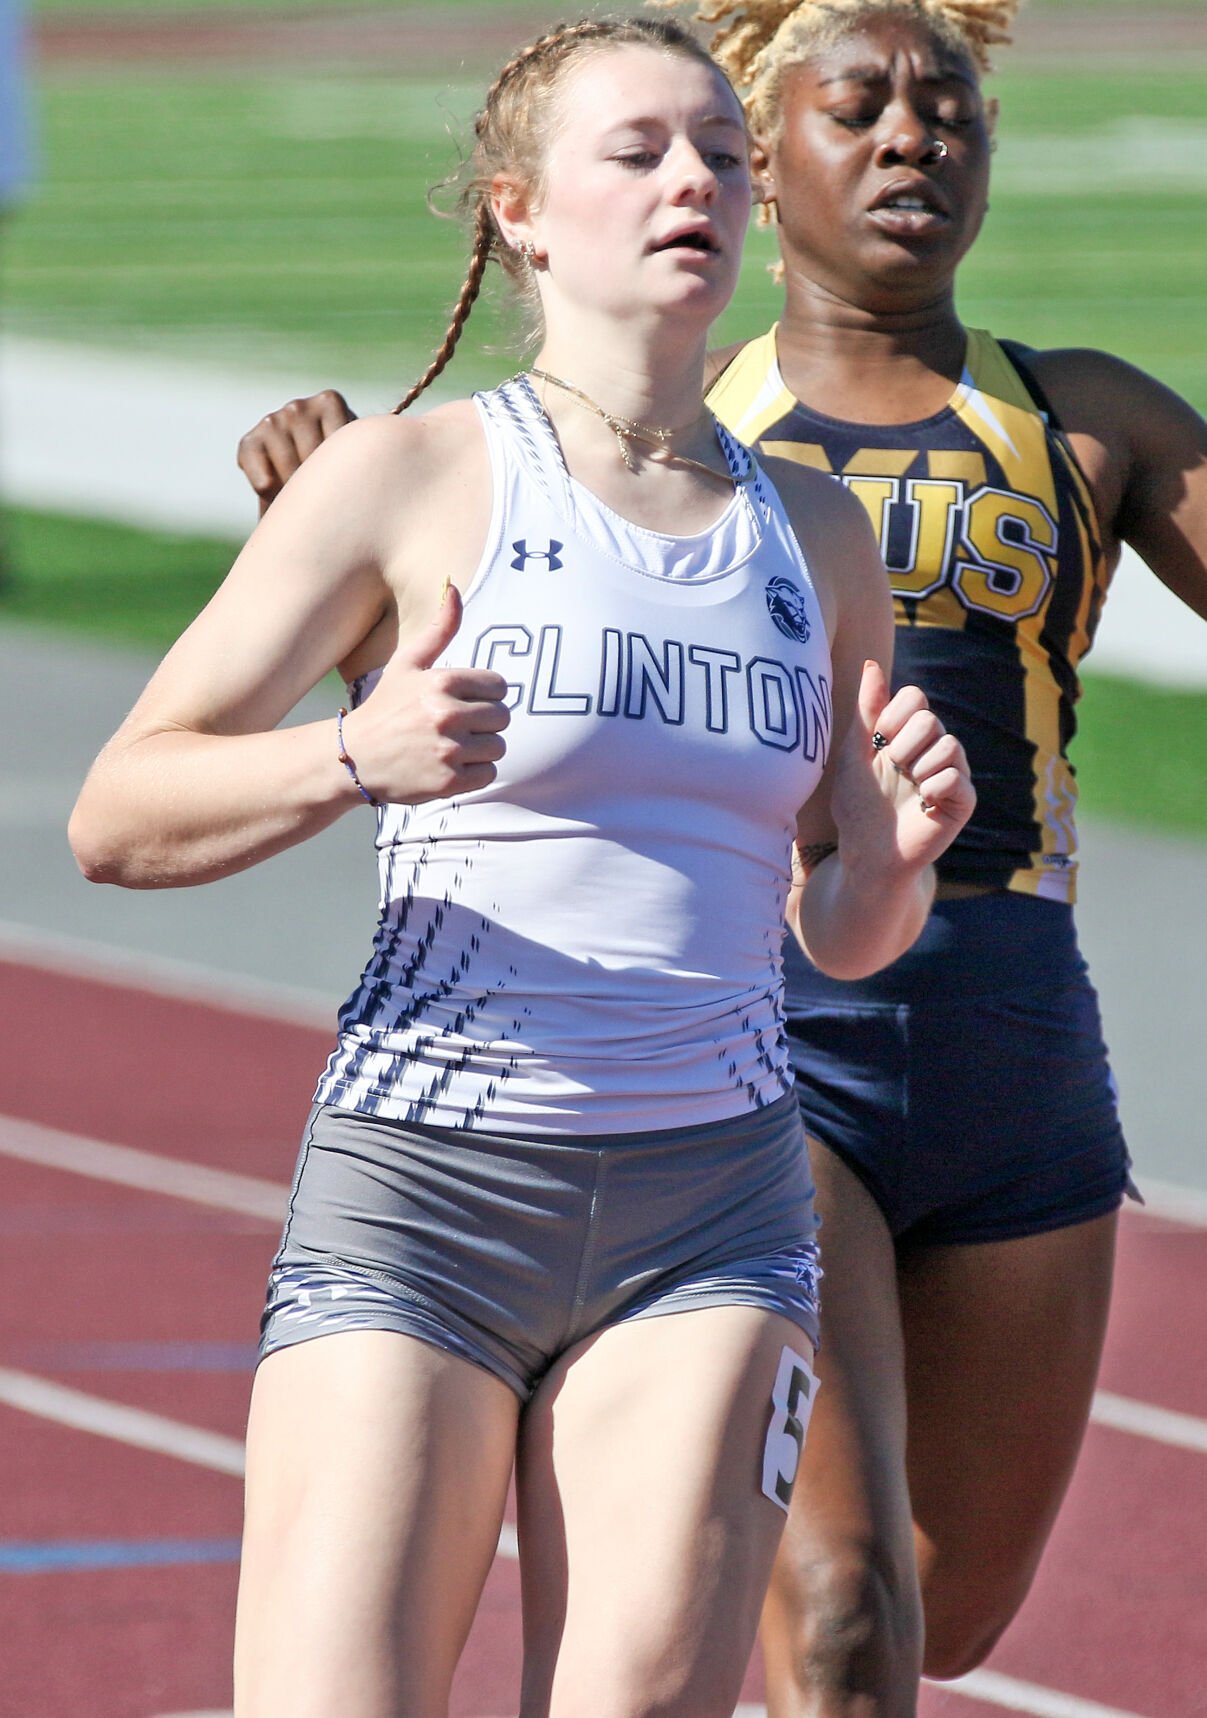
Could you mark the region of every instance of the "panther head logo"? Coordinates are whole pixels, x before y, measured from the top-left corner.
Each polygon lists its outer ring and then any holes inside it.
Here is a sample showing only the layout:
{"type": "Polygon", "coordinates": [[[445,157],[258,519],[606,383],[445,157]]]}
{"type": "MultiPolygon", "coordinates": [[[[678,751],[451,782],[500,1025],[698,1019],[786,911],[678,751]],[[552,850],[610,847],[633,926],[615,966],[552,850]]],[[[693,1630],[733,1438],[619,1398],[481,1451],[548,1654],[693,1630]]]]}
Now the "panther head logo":
{"type": "Polygon", "coordinates": [[[767,584],[765,594],[769,612],[777,628],[786,636],[800,643],[807,643],[811,634],[811,627],[802,593],[798,585],[789,578],[780,576],[772,579],[767,584]]]}

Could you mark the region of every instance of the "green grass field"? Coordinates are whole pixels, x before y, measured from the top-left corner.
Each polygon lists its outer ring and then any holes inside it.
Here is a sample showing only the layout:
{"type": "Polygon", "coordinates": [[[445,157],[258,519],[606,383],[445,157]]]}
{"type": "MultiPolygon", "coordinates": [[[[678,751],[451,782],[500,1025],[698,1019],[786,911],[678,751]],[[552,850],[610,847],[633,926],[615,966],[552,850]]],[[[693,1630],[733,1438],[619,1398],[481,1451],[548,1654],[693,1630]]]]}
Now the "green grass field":
{"type": "MultiPolygon", "coordinates": [[[[144,345],[149,339],[238,361],[312,359],[342,382],[371,376],[404,383],[421,367],[441,335],[464,268],[461,229],[427,213],[426,190],[457,164],[453,141],[480,92],[473,86],[380,78],[247,72],[165,77],[51,74],[43,91],[47,177],[39,194],[13,222],[6,246],[6,313],[11,327],[70,340],[144,345]]],[[[1100,343],[1139,363],[1207,409],[1207,354],[1199,333],[1207,273],[1207,74],[1031,75],[998,79],[1003,110],[992,211],[964,275],[961,302],[968,319],[1034,343],[1100,343]]],[[[768,321],[777,296],[765,270],[774,246],[762,231],[754,235],[738,297],[718,332],[726,340],[768,321]]],[[[497,315],[476,315],[458,368],[462,388],[506,370],[510,359],[485,350],[509,341],[497,315]]]]}
{"type": "MultiPolygon", "coordinates": [[[[109,14],[145,15],[226,13],[237,14],[262,12],[291,15],[298,12],[363,13],[378,10],[438,11],[453,8],[483,10],[492,8],[516,10],[528,4],[538,8],[542,0],[157,0],[73,0],[30,0],[30,12],[39,17],[109,14]]],[[[1098,4],[1119,5],[1134,4],[1134,0],[1093,0],[1098,4]]],[[[1038,5],[1069,4],[1071,0],[1033,0],[1038,5]]]]}
{"type": "MultiPolygon", "coordinates": [[[[429,9],[454,7],[484,9],[490,6],[515,9],[517,0],[180,0],[180,5],[170,8],[150,0],[57,0],[31,0],[31,10],[35,15],[52,16],[95,13],[102,10],[109,13],[148,13],[156,11],[174,10],[198,13],[265,11],[282,13],[300,11],[351,12],[393,8],[402,4],[418,11],[425,4],[429,9]]],[[[1028,0],[1029,11],[1109,10],[1124,11],[1136,9],[1137,0],[1028,0]]],[[[1200,10],[1205,0],[1172,0],[1175,9],[1190,12],[1200,10]]],[[[576,8],[567,6],[558,10],[558,16],[575,15],[576,8]]],[[[613,4],[608,10],[623,10],[619,4],[613,4]]],[[[582,11],[591,10],[584,0],[582,11]]]]}
{"type": "MultiPolygon", "coordinates": [[[[202,607],[229,566],[238,546],[215,538],[142,531],[118,525],[15,509],[6,515],[6,538],[20,575],[0,590],[0,621],[55,627],[114,644],[162,653],[202,607]]],[[[1101,818],[1207,837],[1207,795],[1203,794],[1202,747],[1207,724],[1207,695],[1159,689],[1103,675],[1087,676],[1075,756],[1086,805],[1101,818]]]]}
{"type": "MultiPolygon", "coordinates": [[[[353,391],[371,377],[377,395],[408,384],[441,336],[463,271],[461,231],[426,212],[425,190],[456,163],[455,135],[481,93],[476,86],[293,70],[86,72],[49,68],[42,84],[45,180],[27,208],[8,223],[4,250],[6,322],[17,332],[316,371],[353,391]]],[[[1202,339],[1202,308],[1207,292],[1207,58],[1179,71],[1008,71],[994,81],[1003,106],[991,217],[963,277],[961,307],[968,320],[1037,344],[1102,344],[1154,372],[1207,411],[1207,348],[1202,339]]],[[[229,560],[228,547],[24,515],[15,520],[15,559],[23,575],[0,593],[0,615],[53,621],[127,641],[163,645],[198,606],[229,560]]],[[[1077,756],[1090,805],[1102,812],[1207,832],[1207,798],[1198,786],[1207,697],[1181,697],[1091,680],[1077,756]],[[1152,760],[1172,760],[1165,780],[1152,760]]],[[[477,311],[449,378],[460,392],[514,368],[509,317],[477,311]]],[[[754,234],[738,297],[717,333],[724,340],[767,324],[777,296],[766,271],[774,242],[763,232],[754,234]]],[[[41,0],[42,12],[84,11],[80,0],[41,0]]]]}

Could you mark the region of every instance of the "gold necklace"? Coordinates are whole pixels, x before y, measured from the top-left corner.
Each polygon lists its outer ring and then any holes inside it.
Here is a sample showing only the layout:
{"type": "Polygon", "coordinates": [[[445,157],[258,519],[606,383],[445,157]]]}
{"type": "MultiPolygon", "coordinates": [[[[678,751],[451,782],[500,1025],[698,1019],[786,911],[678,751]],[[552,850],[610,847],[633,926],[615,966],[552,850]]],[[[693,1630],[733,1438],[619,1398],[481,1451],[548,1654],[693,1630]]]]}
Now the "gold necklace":
{"type": "Polygon", "coordinates": [[[625,467],[632,472],[637,470],[629,445],[630,440],[646,442],[673,459],[716,480],[741,485],[751,481],[755,468],[752,460],[744,473],[737,475],[728,470],[721,472],[702,461],[676,451],[670,444],[673,431],[667,428],[647,425],[607,410],[576,386],[553,374],[534,366],[528,371],[532,377],[559,387],[600,418],[614,432],[625,467]]]}

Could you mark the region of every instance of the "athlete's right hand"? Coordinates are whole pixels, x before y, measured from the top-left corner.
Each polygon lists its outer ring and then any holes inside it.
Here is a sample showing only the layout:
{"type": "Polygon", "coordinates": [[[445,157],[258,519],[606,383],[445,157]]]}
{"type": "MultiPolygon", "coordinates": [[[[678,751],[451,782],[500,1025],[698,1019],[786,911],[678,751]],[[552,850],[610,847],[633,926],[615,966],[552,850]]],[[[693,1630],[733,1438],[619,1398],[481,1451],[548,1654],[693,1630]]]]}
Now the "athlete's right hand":
{"type": "Polygon", "coordinates": [[[466,667],[433,667],[460,628],[463,604],[457,586],[449,584],[434,620],[413,638],[401,644],[386,664],[371,695],[343,720],[344,744],[367,791],[380,801],[411,805],[473,791],[491,784],[506,748],[502,735],[511,718],[504,702],[508,683],[496,671],[466,667]]]}
{"type": "Polygon", "coordinates": [[[315,395],[291,401],[263,418],[240,439],[237,456],[239,466],[259,498],[261,517],[288,480],[311,453],[338,428],[355,420],[356,416],[340,392],[328,389],[315,395]]]}

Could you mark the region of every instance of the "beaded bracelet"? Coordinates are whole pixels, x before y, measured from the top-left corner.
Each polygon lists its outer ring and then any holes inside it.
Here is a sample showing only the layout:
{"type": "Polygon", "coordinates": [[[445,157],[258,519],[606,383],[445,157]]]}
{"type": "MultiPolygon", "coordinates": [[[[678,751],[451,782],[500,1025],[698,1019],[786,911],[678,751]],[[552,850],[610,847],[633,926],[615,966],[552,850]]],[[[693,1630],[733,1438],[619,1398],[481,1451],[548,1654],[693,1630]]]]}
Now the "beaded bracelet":
{"type": "Polygon", "coordinates": [[[373,796],[365,787],[359,776],[355,763],[345,747],[343,735],[343,722],[348,713],[347,707],[340,707],[337,712],[337,732],[339,748],[339,760],[345,767],[362,798],[371,806],[379,809],[382,802],[373,796]]]}

